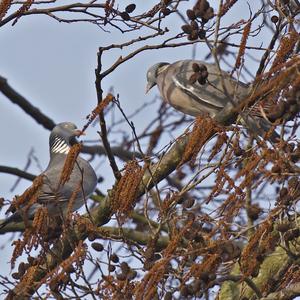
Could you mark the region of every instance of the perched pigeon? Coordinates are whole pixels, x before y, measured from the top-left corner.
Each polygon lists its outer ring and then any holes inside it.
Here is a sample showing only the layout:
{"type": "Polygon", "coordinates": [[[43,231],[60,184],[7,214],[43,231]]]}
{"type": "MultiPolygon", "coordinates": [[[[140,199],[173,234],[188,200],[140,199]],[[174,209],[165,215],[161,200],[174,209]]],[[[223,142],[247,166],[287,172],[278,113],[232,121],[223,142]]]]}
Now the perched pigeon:
{"type": "MultiPolygon", "coordinates": [[[[193,116],[209,116],[213,118],[225,107],[234,107],[240,101],[249,95],[251,88],[252,87],[234,79],[227,72],[221,71],[221,77],[218,67],[214,64],[210,64],[205,62],[194,60],[182,60],[171,64],[163,62],[156,64],[149,68],[147,75],[147,84],[146,93],[154,86],[157,85],[161,95],[164,100],[176,109],[186,114],[193,116]]],[[[244,121],[251,131],[257,134],[262,135],[271,128],[267,120],[259,117],[256,109],[256,113],[243,114],[244,121]]],[[[271,139],[275,141],[279,138],[275,132],[271,139]]]]}
{"type": "MultiPolygon", "coordinates": [[[[81,185],[81,187],[76,195],[71,209],[74,211],[81,207],[84,203],[84,199],[86,199],[92,194],[96,187],[97,179],[95,172],[88,162],[78,156],[73,169],[70,175],[70,179],[65,184],[60,184],[61,175],[67,155],[71,146],[77,143],[76,137],[81,135],[82,133],[73,123],[65,122],[57,125],[52,131],[49,138],[50,154],[50,160],[46,170],[40,175],[43,175],[43,182],[39,190],[39,195],[36,203],[35,203],[28,209],[26,218],[33,219],[34,214],[39,207],[43,206],[47,207],[49,216],[62,215],[66,213],[68,207],[68,203],[74,190],[78,189],[78,186],[81,185]]],[[[22,222],[24,213],[21,208],[15,212],[0,225],[0,229],[12,222],[22,222]]],[[[30,199],[26,199],[28,202],[30,199]]]]}

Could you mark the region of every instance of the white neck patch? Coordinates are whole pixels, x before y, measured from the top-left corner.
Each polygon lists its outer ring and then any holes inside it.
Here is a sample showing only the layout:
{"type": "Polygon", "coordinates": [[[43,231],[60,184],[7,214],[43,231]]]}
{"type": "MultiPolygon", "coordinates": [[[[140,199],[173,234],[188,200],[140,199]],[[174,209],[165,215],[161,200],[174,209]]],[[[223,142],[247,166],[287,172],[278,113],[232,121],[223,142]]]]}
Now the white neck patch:
{"type": "Polygon", "coordinates": [[[53,144],[51,148],[51,153],[57,153],[64,154],[68,154],[70,147],[64,140],[59,138],[60,137],[56,137],[53,144]]]}

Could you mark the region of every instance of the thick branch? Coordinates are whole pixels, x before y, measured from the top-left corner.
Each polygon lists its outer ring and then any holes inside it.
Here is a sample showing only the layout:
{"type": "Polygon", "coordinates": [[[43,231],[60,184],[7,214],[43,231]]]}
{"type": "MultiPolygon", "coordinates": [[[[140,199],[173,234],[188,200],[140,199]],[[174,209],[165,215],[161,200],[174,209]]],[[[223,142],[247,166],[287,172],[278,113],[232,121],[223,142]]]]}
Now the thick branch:
{"type": "MultiPolygon", "coordinates": [[[[147,245],[147,244],[151,238],[152,238],[150,234],[145,234],[145,232],[134,230],[135,229],[123,228],[121,230],[117,227],[104,227],[100,229],[100,234],[105,231],[104,238],[109,240],[109,236],[113,236],[113,238],[119,238],[120,240],[124,240],[124,239],[133,241],[139,244],[140,245],[147,245]]],[[[157,249],[161,249],[166,248],[169,242],[169,238],[167,237],[160,237],[157,241],[156,245],[157,249]]]]}
{"type": "Polygon", "coordinates": [[[270,294],[266,297],[260,298],[260,300],[274,300],[272,299],[280,300],[284,300],[293,299],[297,296],[300,296],[300,283],[294,283],[283,289],[277,292],[272,293],[270,294]]]}
{"type": "MultiPolygon", "coordinates": [[[[115,156],[119,158],[124,161],[126,161],[130,160],[134,158],[141,158],[141,154],[139,152],[133,151],[129,151],[120,146],[114,146],[116,147],[111,147],[111,151],[113,154],[115,156]]],[[[106,152],[104,147],[102,146],[83,146],[81,152],[84,153],[94,155],[106,155],[106,152]]]]}
{"type": "Polygon", "coordinates": [[[41,112],[38,108],[34,107],[29,101],[16,91],[9,85],[7,81],[4,77],[0,76],[0,91],[10,100],[15,104],[19,106],[22,110],[33,118],[36,122],[40,124],[45,128],[51,130],[55,127],[55,122],[47,116],[41,112]]]}
{"type": "Polygon", "coordinates": [[[36,176],[30,173],[24,171],[17,168],[10,167],[6,166],[1,166],[0,164],[0,173],[5,173],[18,176],[18,177],[32,181],[34,180],[36,176]]]}

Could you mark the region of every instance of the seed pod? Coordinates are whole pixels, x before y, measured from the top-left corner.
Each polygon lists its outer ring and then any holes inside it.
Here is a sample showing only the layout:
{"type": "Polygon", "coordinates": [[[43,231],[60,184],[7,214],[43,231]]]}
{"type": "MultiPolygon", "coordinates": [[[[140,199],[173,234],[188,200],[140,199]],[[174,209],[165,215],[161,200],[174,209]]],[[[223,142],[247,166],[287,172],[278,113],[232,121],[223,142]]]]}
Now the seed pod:
{"type": "Polygon", "coordinates": [[[144,268],[145,270],[149,270],[153,267],[154,263],[154,261],[150,260],[146,260],[144,264],[144,268]]]}
{"type": "Polygon", "coordinates": [[[194,8],[199,10],[204,13],[207,11],[210,6],[208,2],[209,1],[203,0],[202,1],[198,1],[195,6],[194,8]]]}
{"type": "Polygon", "coordinates": [[[194,13],[196,17],[197,18],[202,18],[204,16],[204,12],[196,8],[194,9],[194,13]]]}
{"type": "Polygon", "coordinates": [[[71,265],[70,265],[66,268],[66,272],[69,274],[74,273],[75,272],[75,268],[71,265]]]}
{"type": "Polygon", "coordinates": [[[281,173],[281,169],[279,165],[275,165],[271,168],[271,172],[273,173],[277,173],[280,174],[281,173]]]}
{"type": "Polygon", "coordinates": [[[34,257],[30,256],[28,256],[27,260],[29,264],[29,265],[33,265],[35,261],[34,257]]]}
{"type": "Polygon", "coordinates": [[[206,23],[206,22],[214,17],[214,11],[212,7],[209,7],[209,8],[205,13],[202,18],[203,22],[206,23]]]}
{"type": "Polygon", "coordinates": [[[192,283],[193,293],[195,294],[200,291],[202,287],[202,283],[201,280],[197,279],[192,283]]]}
{"type": "Polygon", "coordinates": [[[198,63],[193,63],[192,66],[193,71],[196,73],[196,72],[200,72],[200,68],[198,63]]]}
{"type": "Polygon", "coordinates": [[[206,79],[205,79],[201,77],[198,79],[198,83],[201,85],[205,85],[206,83],[206,79]]]}
{"type": "Polygon", "coordinates": [[[183,203],[183,207],[187,209],[191,208],[194,204],[195,203],[195,199],[191,198],[186,199],[183,203]]]}
{"type": "Polygon", "coordinates": [[[97,242],[95,242],[91,244],[92,247],[95,251],[100,252],[104,250],[104,248],[102,244],[97,242]]]}
{"type": "Polygon", "coordinates": [[[186,12],[187,17],[191,20],[195,20],[196,18],[196,16],[193,10],[190,9],[189,8],[186,12]]]}
{"type": "Polygon", "coordinates": [[[128,280],[133,280],[137,275],[137,271],[133,270],[130,270],[130,271],[127,276],[128,280]]]}
{"type": "Polygon", "coordinates": [[[292,153],[294,151],[295,145],[296,144],[287,144],[289,143],[285,144],[283,150],[286,152],[292,153]]]}
{"type": "Polygon", "coordinates": [[[126,280],[126,275],[122,273],[118,274],[116,275],[118,276],[116,276],[118,280],[122,281],[126,280]]]}
{"type": "Polygon", "coordinates": [[[241,156],[246,152],[237,144],[233,149],[235,156],[241,156]]]}
{"type": "Polygon", "coordinates": [[[88,238],[89,241],[94,241],[97,237],[97,236],[94,232],[90,232],[92,233],[89,233],[88,238]]]}
{"type": "Polygon", "coordinates": [[[216,279],[216,275],[217,274],[211,273],[209,275],[209,280],[212,281],[216,279]]]}
{"type": "Polygon", "coordinates": [[[282,199],[281,200],[283,205],[287,205],[285,206],[291,205],[292,201],[293,203],[293,197],[291,195],[287,195],[282,199]]]}
{"type": "Polygon", "coordinates": [[[184,237],[188,240],[193,240],[196,235],[196,233],[194,231],[188,230],[184,233],[184,237]]]}
{"type": "Polygon", "coordinates": [[[120,266],[120,267],[122,271],[122,273],[124,273],[126,275],[129,273],[130,269],[129,265],[125,262],[122,262],[120,266]]]}
{"type": "Polygon", "coordinates": [[[132,3],[133,4],[128,4],[130,5],[126,6],[125,11],[126,12],[129,14],[133,12],[135,10],[136,6],[136,5],[132,3]]]}
{"type": "Polygon", "coordinates": [[[201,77],[206,80],[208,78],[208,74],[209,75],[207,70],[203,70],[202,72],[201,70],[201,77]]]}
{"type": "Polygon", "coordinates": [[[187,25],[183,25],[181,28],[183,32],[187,34],[191,34],[193,30],[191,26],[186,24],[187,25]]]}
{"type": "Polygon", "coordinates": [[[198,34],[197,30],[193,30],[191,34],[189,34],[187,38],[189,39],[187,40],[194,41],[198,39],[198,34]]]}
{"type": "Polygon", "coordinates": [[[189,295],[189,291],[187,285],[185,285],[181,287],[180,291],[180,295],[183,297],[187,297],[189,295]]]}
{"type": "Polygon", "coordinates": [[[86,225],[83,223],[82,223],[78,225],[78,230],[81,234],[82,233],[86,231],[86,225]]]}
{"type": "Polygon", "coordinates": [[[190,24],[193,30],[197,30],[198,32],[199,26],[197,22],[197,21],[194,20],[193,22],[192,20],[190,24]]]}
{"type": "Polygon", "coordinates": [[[199,277],[203,282],[208,282],[209,280],[209,273],[205,271],[201,272],[201,273],[199,277]]]}
{"type": "Polygon", "coordinates": [[[299,105],[297,104],[293,104],[295,105],[291,105],[289,109],[289,113],[291,114],[291,118],[289,119],[292,119],[295,114],[299,112],[299,105]]]}
{"type": "Polygon", "coordinates": [[[293,162],[297,162],[300,158],[300,149],[297,147],[293,153],[291,155],[291,159],[293,162]]]}
{"type": "Polygon", "coordinates": [[[108,268],[109,273],[110,272],[114,272],[116,268],[114,265],[109,265],[108,268]]]}
{"type": "Polygon", "coordinates": [[[164,1],[164,5],[169,6],[167,5],[171,4],[172,0],[164,0],[163,3],[164,1]]]}
{"type": "Polygon", "coordinates": [[[129,21],[130,19],[130,18],[129,14],[125,11],[120,13],[121,18],[125,21],[129,21]]]}
{"type": "Polygon", "coordinates": [[[69,277],[66,273],[62,278],[61,281],[62,279],[62,283],[66,285],[66,283],[67,285],[69,281],[69,277]]]}
{"type": "Polygon", "coordinates": [[[51,281],[50,282],[49,287],[51,291],[55,292],[58,291],[59,283],[55,280],[51,281]]]}
{"type": "Polygon", "coordinates": [[[189,81],[189,83],[192,84],[196,83],[197,79],[198,81],[200,77],[200,73],[194,73],[190,76],[189,81]]]}
{"type": "Polygon", "coordinates": [[[16,279],[17,280],[21,278],[20,274],[17,272],[13,273],[11,274],[13,275],[11,275],[13,279],[16,279]]]}
{"type": "Polygon", "coordinates": [[[280,190],[279,195],[279,197],[282,198],[288,194],[288,189],[284,187],[280,190]]]}
{"type": "Polygon", "coordinates": [[[166,16],[170,14],[171,12],[172,11],[168,8],[162,8],[161,11],[164,16],[166,16]]]}
{"type": "Polygon", "coordinates": [[[119,261],[119,257],[114,253],[110,256],[110,260],[115,263],[118,263],[119,261]]]}
{"type": "Polygon", "coordinates": [[[207,71],[207,67],[203,64],[199,64],[200,71],[199,69],[200,72],[207,71]]]}
{"type": "Polygon", "coordinates": [[[251,220],[257,220],[262,211],[262,209],[260,208],[258,204],[254,204],[249,207],[247,211],[248,215],[251,220]]]}
{"type": "Polygon", "coordinates": [[[279,19],[278,16],[274,15],[271,17],[271,22],[275,24],[277,23],[279,19]]]}
{"type": "Polygon", "coordinates": [[[18,271],[20,276],[23,276],[27,268],[26,267],[24,262],[21,262],[18,267],[18,271]]]}
{"type": "Polygon", "coordinates": [[[287,222],[283,222],[285,223],[279,223],[276,228],[278,228],[276,229],[280,232],[285,232],[290,229],[290,224],[287,222]]]}
{"type": "Polygon", "coordinates": [[[157,253],[155,253],[153,257],[154,260],[156,261],[160,259],[161,259],[161,254],[157,253]]]}
{"type": "Polygon", "coordinates": [[[284,114],[286,110],[286,102],[282,101],[276,105],[276,109],[271,112],[267,114],[268,119],[272,122],[276,121],[276,120],[281,118],[284,114]]]}

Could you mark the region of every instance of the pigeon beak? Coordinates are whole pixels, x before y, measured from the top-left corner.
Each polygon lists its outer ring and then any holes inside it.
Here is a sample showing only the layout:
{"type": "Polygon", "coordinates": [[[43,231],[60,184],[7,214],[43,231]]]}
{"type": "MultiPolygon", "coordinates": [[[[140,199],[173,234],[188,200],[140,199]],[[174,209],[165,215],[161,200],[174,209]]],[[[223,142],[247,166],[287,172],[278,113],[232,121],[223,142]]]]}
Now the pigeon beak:
{"type": "Polygon", "coordinates": [[[147,82],[149,83],[147,84],[145,93],[147,94],[152,87],[156,85],[156,83],[151,82],[147,82]]]}
{"type": "Polygon", "coordinates": [[[75,136],[80,137],[78,136],[85,135],[86,135],[85,132],[84,132],[81,130],[75,130],[75,136]]]}

